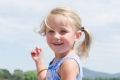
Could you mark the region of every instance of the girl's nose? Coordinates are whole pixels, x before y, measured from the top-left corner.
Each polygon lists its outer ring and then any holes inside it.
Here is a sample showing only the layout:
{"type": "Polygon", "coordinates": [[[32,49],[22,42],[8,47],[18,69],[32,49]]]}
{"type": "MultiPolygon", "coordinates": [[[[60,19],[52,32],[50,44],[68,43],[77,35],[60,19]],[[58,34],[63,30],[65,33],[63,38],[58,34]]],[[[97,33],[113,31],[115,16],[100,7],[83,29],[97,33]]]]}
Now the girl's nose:
{"type": "Polygon", "coordinates": [[[54,37],[57,39],[60,39],[61,35],[59,33],[55,33],[54,37]]]}

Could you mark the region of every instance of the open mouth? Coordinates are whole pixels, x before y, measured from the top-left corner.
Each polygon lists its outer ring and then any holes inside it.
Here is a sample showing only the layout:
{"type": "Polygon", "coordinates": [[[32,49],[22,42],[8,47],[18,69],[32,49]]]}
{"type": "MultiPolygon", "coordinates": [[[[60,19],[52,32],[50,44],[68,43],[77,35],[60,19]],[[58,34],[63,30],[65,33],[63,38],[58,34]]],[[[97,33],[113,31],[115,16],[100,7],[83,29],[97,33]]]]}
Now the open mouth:
{"type": "Polygon", "coordinates": [[[63,43],[53,43],[53,45],[58,46],[63,45],[63,43]]]}

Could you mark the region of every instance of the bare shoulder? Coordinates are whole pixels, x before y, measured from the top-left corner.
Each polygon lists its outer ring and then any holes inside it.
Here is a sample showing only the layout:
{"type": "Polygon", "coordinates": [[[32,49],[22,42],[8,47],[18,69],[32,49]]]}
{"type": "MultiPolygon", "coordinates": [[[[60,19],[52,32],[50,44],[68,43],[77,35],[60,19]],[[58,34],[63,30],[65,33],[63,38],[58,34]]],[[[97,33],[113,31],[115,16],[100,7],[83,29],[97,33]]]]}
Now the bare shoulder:
{"type": "Polygon", "coordinates": [[[79,72],[79,67],[77,63],[74,59],[67,59],[69,60],[65,60],[61,66],[59,72],[62,80],[75,80],[77,75],[79,72]]]}

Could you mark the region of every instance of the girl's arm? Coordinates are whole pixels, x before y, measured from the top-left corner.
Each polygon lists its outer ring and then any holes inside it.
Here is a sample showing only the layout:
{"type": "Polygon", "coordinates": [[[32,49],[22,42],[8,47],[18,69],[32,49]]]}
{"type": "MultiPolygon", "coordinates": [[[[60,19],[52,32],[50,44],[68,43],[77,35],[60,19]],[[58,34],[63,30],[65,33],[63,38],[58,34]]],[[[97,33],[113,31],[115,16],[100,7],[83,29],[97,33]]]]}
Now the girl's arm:
{"type": "Polygon", "coordinates": [[[66,60],[61,66],[59,72],[59,74],[61,78],[61,80],[76,80],[76,78],[79,73],[80,72],[79,67],[76,61],[74,60],[66,60]]]}
{"type": "Polygon", "coordinates": [[[31,55],[33,59],[35,62],[37,70],[37,79],[40,80],[46,80],[47,69],[42,58],[41,57],[42,49],[38,48],[37,48],[31,52],[31,55]]]}

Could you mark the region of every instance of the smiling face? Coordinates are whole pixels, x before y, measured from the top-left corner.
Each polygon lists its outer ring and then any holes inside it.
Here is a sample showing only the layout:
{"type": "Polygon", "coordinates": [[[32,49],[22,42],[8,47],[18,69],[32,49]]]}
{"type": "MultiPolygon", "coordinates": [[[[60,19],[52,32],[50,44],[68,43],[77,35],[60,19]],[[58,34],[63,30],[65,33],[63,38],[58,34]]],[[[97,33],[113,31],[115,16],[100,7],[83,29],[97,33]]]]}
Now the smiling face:
{"type": "Polygon", "coordinates": [[[57,54],[62,53],[66,53],[70,51],[72,49],[73,49],[74,44],[76,40],[78,37],[77,38],[78,33],[76,32],[75,31],[74,27],[70,20],[66,17],[62,15],[56,14],[58,15],[50,15],[47,20],[46,36],[47,42],[51,49],[57,54]]]}

